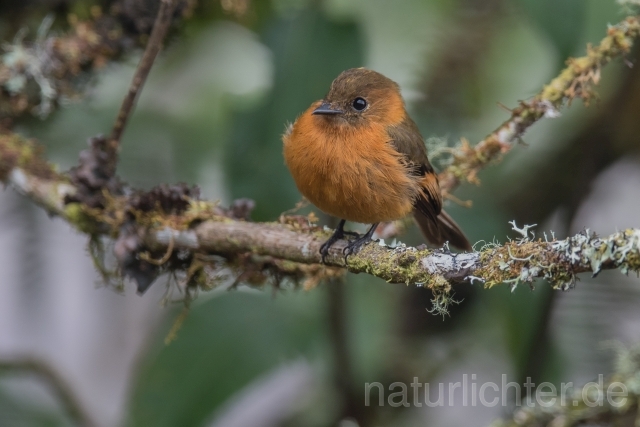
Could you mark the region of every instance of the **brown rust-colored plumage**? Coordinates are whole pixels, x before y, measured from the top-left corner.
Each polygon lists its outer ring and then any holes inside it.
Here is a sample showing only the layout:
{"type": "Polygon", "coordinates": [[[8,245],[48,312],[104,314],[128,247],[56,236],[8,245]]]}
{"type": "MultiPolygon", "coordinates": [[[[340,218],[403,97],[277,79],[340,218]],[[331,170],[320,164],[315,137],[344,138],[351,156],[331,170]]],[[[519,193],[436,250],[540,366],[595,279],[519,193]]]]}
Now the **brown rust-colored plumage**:
{"type": "MultiPolygon", "coordinates": [[[[371,224],[398,219],[413,213],[426,238],[433,244],[440,245],[447,241],[462,249],[470,249],[469,243],[453,220],[442,211],[442,199],[437,177],[429,162],[423,139],[416,125],[408,115],[397,84],[379,73],[362,68],[346,70],[335,79],[326,98],[314,103],[288,129],[283,138],[285,161],[301,193],[322,211],[345,220],[371,224]]],[[[333,237],[327,242],[325,250],[337,239],[343,237],[343,221],[333,237]]],[[[373,226],[365,238],[355,242],[355,250],[373,233],[373,226]]]]}

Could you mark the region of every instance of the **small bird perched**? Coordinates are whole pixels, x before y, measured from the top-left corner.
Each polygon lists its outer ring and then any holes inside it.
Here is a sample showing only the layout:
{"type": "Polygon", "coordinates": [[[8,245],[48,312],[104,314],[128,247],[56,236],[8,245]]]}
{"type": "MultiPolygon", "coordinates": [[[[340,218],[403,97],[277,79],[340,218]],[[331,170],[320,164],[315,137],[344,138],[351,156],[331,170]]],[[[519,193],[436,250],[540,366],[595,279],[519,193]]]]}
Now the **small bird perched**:
{"type": "Polygon", "coordinates": [[[407,113],[398,85],[380,73],[363,68],[345,70],[334,80],[326,97],[314,103],[288,128],[283,137],[285,161],[301,193],[316,206],[326,213],[341,219],[335,233],[320,247],[323,261],[332,245],[349,233],[344,230],[345,220],[373,224],[366,234],[349,243],[343,252],[347,256],[353,253],[370,240],[379,222],[397,220],[411,213],[428,241],[438,247],[448,241],[457,248],[470,250],[471,246],[459,227],[442,209],[442,197],[437,176],[428,159],[425,144],[417,126],[407,113]]]}

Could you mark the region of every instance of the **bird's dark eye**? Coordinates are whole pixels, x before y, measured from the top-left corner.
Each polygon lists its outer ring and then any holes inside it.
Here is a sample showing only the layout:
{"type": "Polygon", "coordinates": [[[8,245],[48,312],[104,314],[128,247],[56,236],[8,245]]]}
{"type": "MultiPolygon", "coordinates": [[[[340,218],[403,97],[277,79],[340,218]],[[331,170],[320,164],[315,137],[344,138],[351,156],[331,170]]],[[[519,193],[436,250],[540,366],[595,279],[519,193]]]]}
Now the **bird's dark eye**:
{"type": "Polygon", "coordinates": [[[363,111],[367,106],[368,105],[366,100],[365,99],[361,97],[357,97],[353,102],[353,108],[358,111],[363,111]]]}

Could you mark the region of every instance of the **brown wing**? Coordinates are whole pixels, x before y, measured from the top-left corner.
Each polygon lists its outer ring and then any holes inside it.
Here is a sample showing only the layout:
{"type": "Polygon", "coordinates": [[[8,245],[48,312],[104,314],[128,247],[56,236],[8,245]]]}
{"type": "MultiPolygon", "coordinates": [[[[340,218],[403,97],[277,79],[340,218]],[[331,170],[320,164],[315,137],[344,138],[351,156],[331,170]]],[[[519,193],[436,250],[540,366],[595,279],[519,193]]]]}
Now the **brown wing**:
{"type": "Polygon", "coordinates": [[[455,222],[442,208],[442,198],[437,176],[428,159],[424,141],[416,125],[411,118],[407,117],[400,125],[389,127],[388,132],[392,139],[392,143],[396,150],[404,155],[412,174],[420,178],[420,182],[423,192],[414,202],[414,217],[419,227],[427,240],[434,245],[440,246],[447,242],[456,247],[463,250],[471,250],[471,245],[455,222]]]}
{"type": "Polygon", "coordinates": [[[391,138],[394,148],[399,152],[403,154],[412,174],[421,178],[421,185],[424,193],[416,199],[413,207],[435,222],[442,208],[442,199],[437,177],[433,168],[429,162],[424,141],[417,126],[410,117],[406,116],[404,120],[399,125],[391,126],[387,129],[388,133],[391,138]]]}

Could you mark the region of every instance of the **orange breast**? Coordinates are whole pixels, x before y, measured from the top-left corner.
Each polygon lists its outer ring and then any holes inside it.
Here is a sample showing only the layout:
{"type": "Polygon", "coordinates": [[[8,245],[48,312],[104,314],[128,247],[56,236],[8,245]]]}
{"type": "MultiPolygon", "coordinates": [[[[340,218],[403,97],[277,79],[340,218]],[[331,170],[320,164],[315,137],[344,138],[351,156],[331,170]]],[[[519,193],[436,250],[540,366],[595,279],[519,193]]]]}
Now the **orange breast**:
{"type": "Polygon", "coordinates": [[[412,211],[413,201],[420,190],[418,180],[411,176],[401,162],[401,156],[390,144],[383,125],[374,123],[365,128],[342,124],[334,118],[312,115],[315,103],[295,122],[292,128],[284,137],[284,158],[300,192],[317,207],[326,213],[346,220],[363,223],[374,223],[402,218],[412,211]]]}

